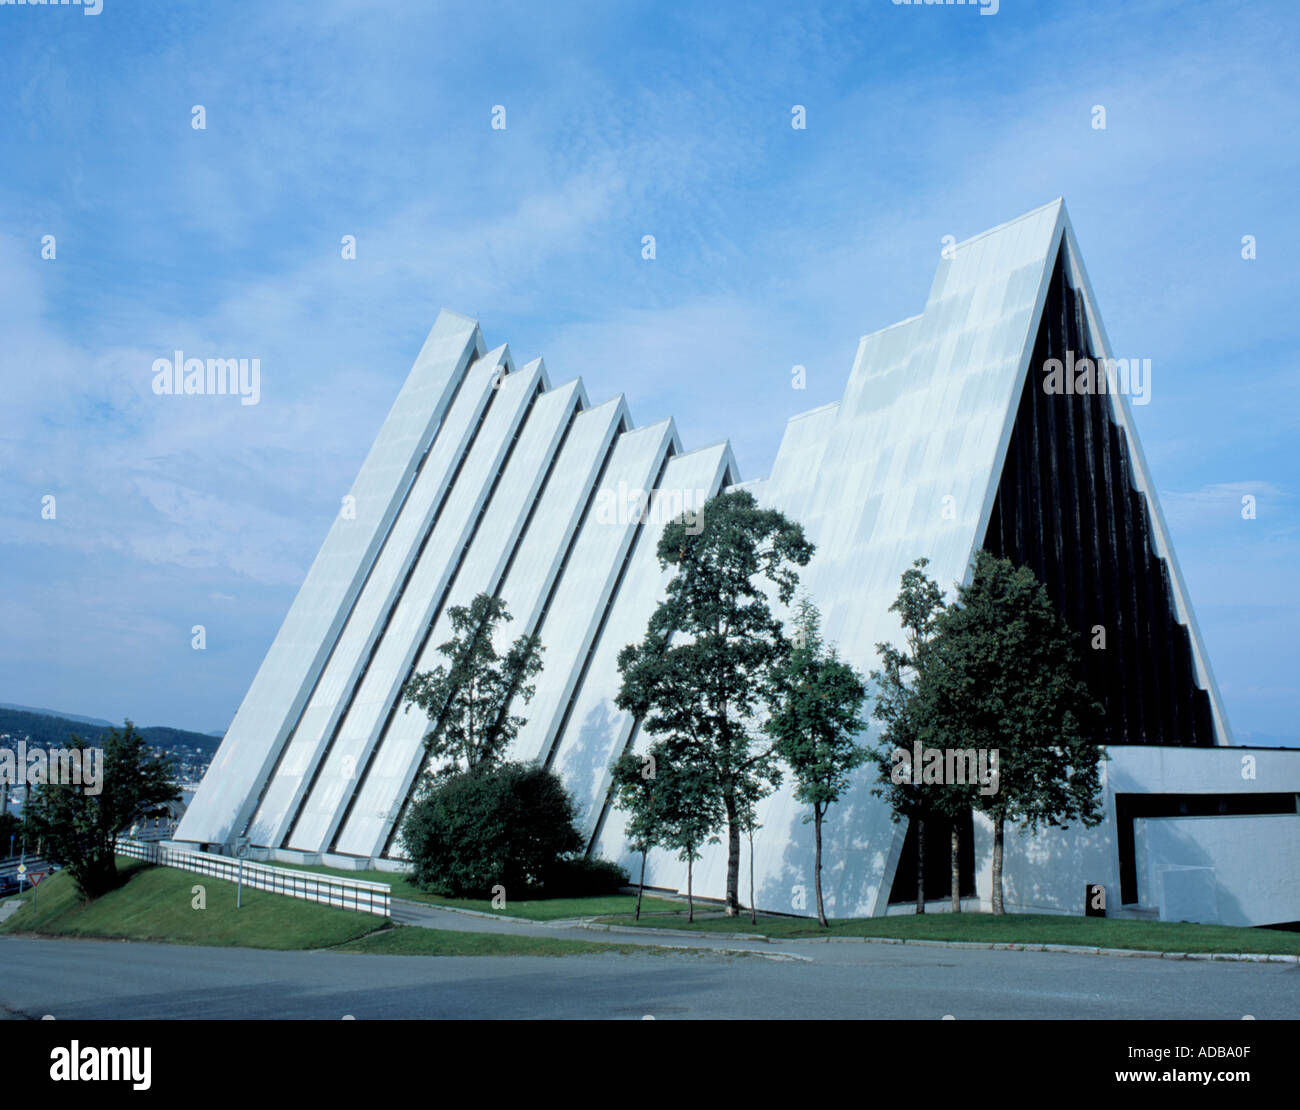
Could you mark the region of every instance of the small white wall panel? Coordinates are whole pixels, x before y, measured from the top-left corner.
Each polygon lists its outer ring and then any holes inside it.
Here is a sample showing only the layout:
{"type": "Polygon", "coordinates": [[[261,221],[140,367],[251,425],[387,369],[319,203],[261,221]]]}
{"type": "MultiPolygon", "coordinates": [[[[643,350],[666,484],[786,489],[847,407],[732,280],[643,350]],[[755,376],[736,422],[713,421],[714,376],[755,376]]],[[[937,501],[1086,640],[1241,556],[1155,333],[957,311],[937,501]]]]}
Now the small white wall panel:
{"type": "Polygon", "coordinates": [[[1161,920],[1244,926],[1287,923],[1300,920],[1300,888],[1294,862],[1300,858],[1300,816],[1293,814],[1237,815],[1139,819],[1134,822],[1139,901],[1145,907],[1159,907],[1161,920]]]}

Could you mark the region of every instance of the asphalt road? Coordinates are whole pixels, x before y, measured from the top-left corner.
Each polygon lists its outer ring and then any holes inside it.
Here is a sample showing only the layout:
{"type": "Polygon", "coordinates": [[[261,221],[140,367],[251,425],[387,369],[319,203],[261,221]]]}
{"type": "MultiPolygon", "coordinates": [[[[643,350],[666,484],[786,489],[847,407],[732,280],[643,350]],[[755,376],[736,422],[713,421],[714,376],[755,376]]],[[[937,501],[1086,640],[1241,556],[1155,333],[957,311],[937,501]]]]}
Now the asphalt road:
{"type": "Polygon", "coordinates": [[[0,1016],[69,1019],[282,1018],[286,1019],[537,1018],[558,1019],[790,1018],[1045,1019],[1108,1018],[1300,1019],[1300,964],[1246,964],[859,944],[786,944],[766,946],[769,954],[795,953],[804,959],[790,960],[702,952],[568,957],[419,957],[205,948],[137,943],[0,938],[0,1016]]]}

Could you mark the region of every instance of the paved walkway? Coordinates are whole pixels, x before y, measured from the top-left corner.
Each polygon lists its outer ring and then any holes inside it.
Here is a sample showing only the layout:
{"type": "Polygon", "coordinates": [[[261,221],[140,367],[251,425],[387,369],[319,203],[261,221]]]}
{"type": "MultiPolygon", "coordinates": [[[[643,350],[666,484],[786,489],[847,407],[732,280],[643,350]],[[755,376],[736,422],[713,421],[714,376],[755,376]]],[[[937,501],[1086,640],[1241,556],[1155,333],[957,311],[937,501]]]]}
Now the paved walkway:
{"type": "MultiPolygon", "coordinates": [[[[777,951],[805,942],[769,941],[766,937],[753,936],[742,939],[734,935],[703,935],[664,929],[595,925],[589,917],[551,921],[533,921],[501,915],[447,908],[424,903],[392,899],[393,923],[437,929],[542,937],[561,937],[587,941],[629,943],[654,947],[707,949],[725,952],[750,951],[777,958],[793,956],[793,952],[777,951]]],[[[812,939],[810,943],[822,943],[821,939],[812,939]]]]}
{"type": "Polygon", "coordinates": [[[394,923],[438,929],[534,936],[565,936],[571,939],[600,940],[657,947],[706,949],[723,953],[748,952],[776,959],[809,960],[808,951],[823,945],[901,945],[924,948],[1041,952],[1121,958],[1156,958],[1213,962],[1300,964],[1300,955],[1182,953],[1072,945],[973,941],[903,940],[883,937],[817,936],[798,938],[772,938],[743,932],[747,918],[736,918],[736,932],[718,933],[595,923],[594,917],[542,922],[396,899],[392,902],[394,923]]]}

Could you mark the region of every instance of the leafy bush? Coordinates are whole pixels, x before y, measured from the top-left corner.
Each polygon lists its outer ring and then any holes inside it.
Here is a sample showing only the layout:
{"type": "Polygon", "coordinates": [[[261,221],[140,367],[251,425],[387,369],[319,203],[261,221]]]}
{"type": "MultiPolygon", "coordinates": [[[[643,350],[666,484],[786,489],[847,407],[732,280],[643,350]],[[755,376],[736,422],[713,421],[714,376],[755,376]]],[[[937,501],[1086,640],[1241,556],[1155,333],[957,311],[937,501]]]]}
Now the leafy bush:
{"type": "Polygon", "coordinates": [[[544,880],[544,893],[549,897],[581,897],[617,893],[619,889],[630,884],[630,879],[626,870],[618,864],[605,860],[579,857],[575,859],[559,859],[544,880]]]}
{"type": "Polygon", "coordinates": [[[412,880],[424,889],[452,897],[488,897],[499,884],[513,897],[542,886],[561,858],[579,851],[585,846],[574,825],[575,808],[557,775],[531,764],[508,763],[435,780],[413,803],[402,828],[403,844],[413,863],[412,880]]]}

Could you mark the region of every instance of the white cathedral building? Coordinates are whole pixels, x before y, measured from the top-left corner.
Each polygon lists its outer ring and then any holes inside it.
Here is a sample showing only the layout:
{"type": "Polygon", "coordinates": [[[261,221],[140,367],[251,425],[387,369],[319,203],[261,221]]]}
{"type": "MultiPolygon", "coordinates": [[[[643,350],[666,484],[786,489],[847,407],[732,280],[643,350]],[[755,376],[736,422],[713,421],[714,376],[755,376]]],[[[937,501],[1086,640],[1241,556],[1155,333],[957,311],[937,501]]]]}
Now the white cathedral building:
{"type": "MultiPolygon", "coordinates": [[[[922,555],[941,586],[966,579],[973,553],[982,546],[1032,568],[1085,645],[1096,625],[1107,629],[1106,649],[1081,652],[1093,693],[1105,705],[1104,823],[1006,837],[1006,910],[1082,914],[1086,884],[1104,884],[1109,915],[1253,925],[1300,921],[1300,750],[1236,747],[1130,415],[1131,376],[1069,376],[1080,388],[1043,390],[1044,375],[1114,358],[1063,203],[1058,200],[946,251],[921,313],[861,339],[842,399],[790,419],[769,476],[743,483],[727,443],[686,451],[671,419],[637,427],[621,397],[592,405],[580,379],[554,386],[541,359],[517,367],[505,345],[489,350],[474,319],[440,313],[175,836],[178,845],[226,850],[241,836],[279,860],[400,869],[400,818],[425,761],[423,713],[403,711],[399,692],[409,675],[438,665],[436,646],[450,637],[448,610],[484,592],[501,597],[513,618],[501,637],[539,633],[544,667],[510,759],[539,761],[559,773],[576,801],[589,853],[633,865],[621,813],[610,805],[610,766],[621,753],[649,746],[636,721],[616,707],[618,650],[641,637],[667,583],[655,551],[665,521],[699,499],[739,485],[801,524],[817,550],[799,583],[822,611],[825,637],[863,674],[878,665],[874,644],[901,638],[893,603],[901,573],[922,555]],[[639,491],[652,491],[648,512],[611,511],[639,491]]],[[[834,916],[884,915],[915,899],[915,833],[870,792],[876,772],[870,764],[827,819],[823,883],[834,916]]],[[[788,785],[761,804],[753,865],[759,908],[805,913],[813,863],[810,828],[788,785]]],[[[961,886],[971,909],[991,902],[991,827],[978,813],[965,823],[961,886]]],[[[949,881],[946,827],[927,822],[928,896],[942,910],[949,881]]],[[[726,843],[710,846],[694,869],[697,894],[724,896],[726,843]]],[[[651,853],[646,884],[685,891],[685,864],[664,850],[651,853]]]]}

